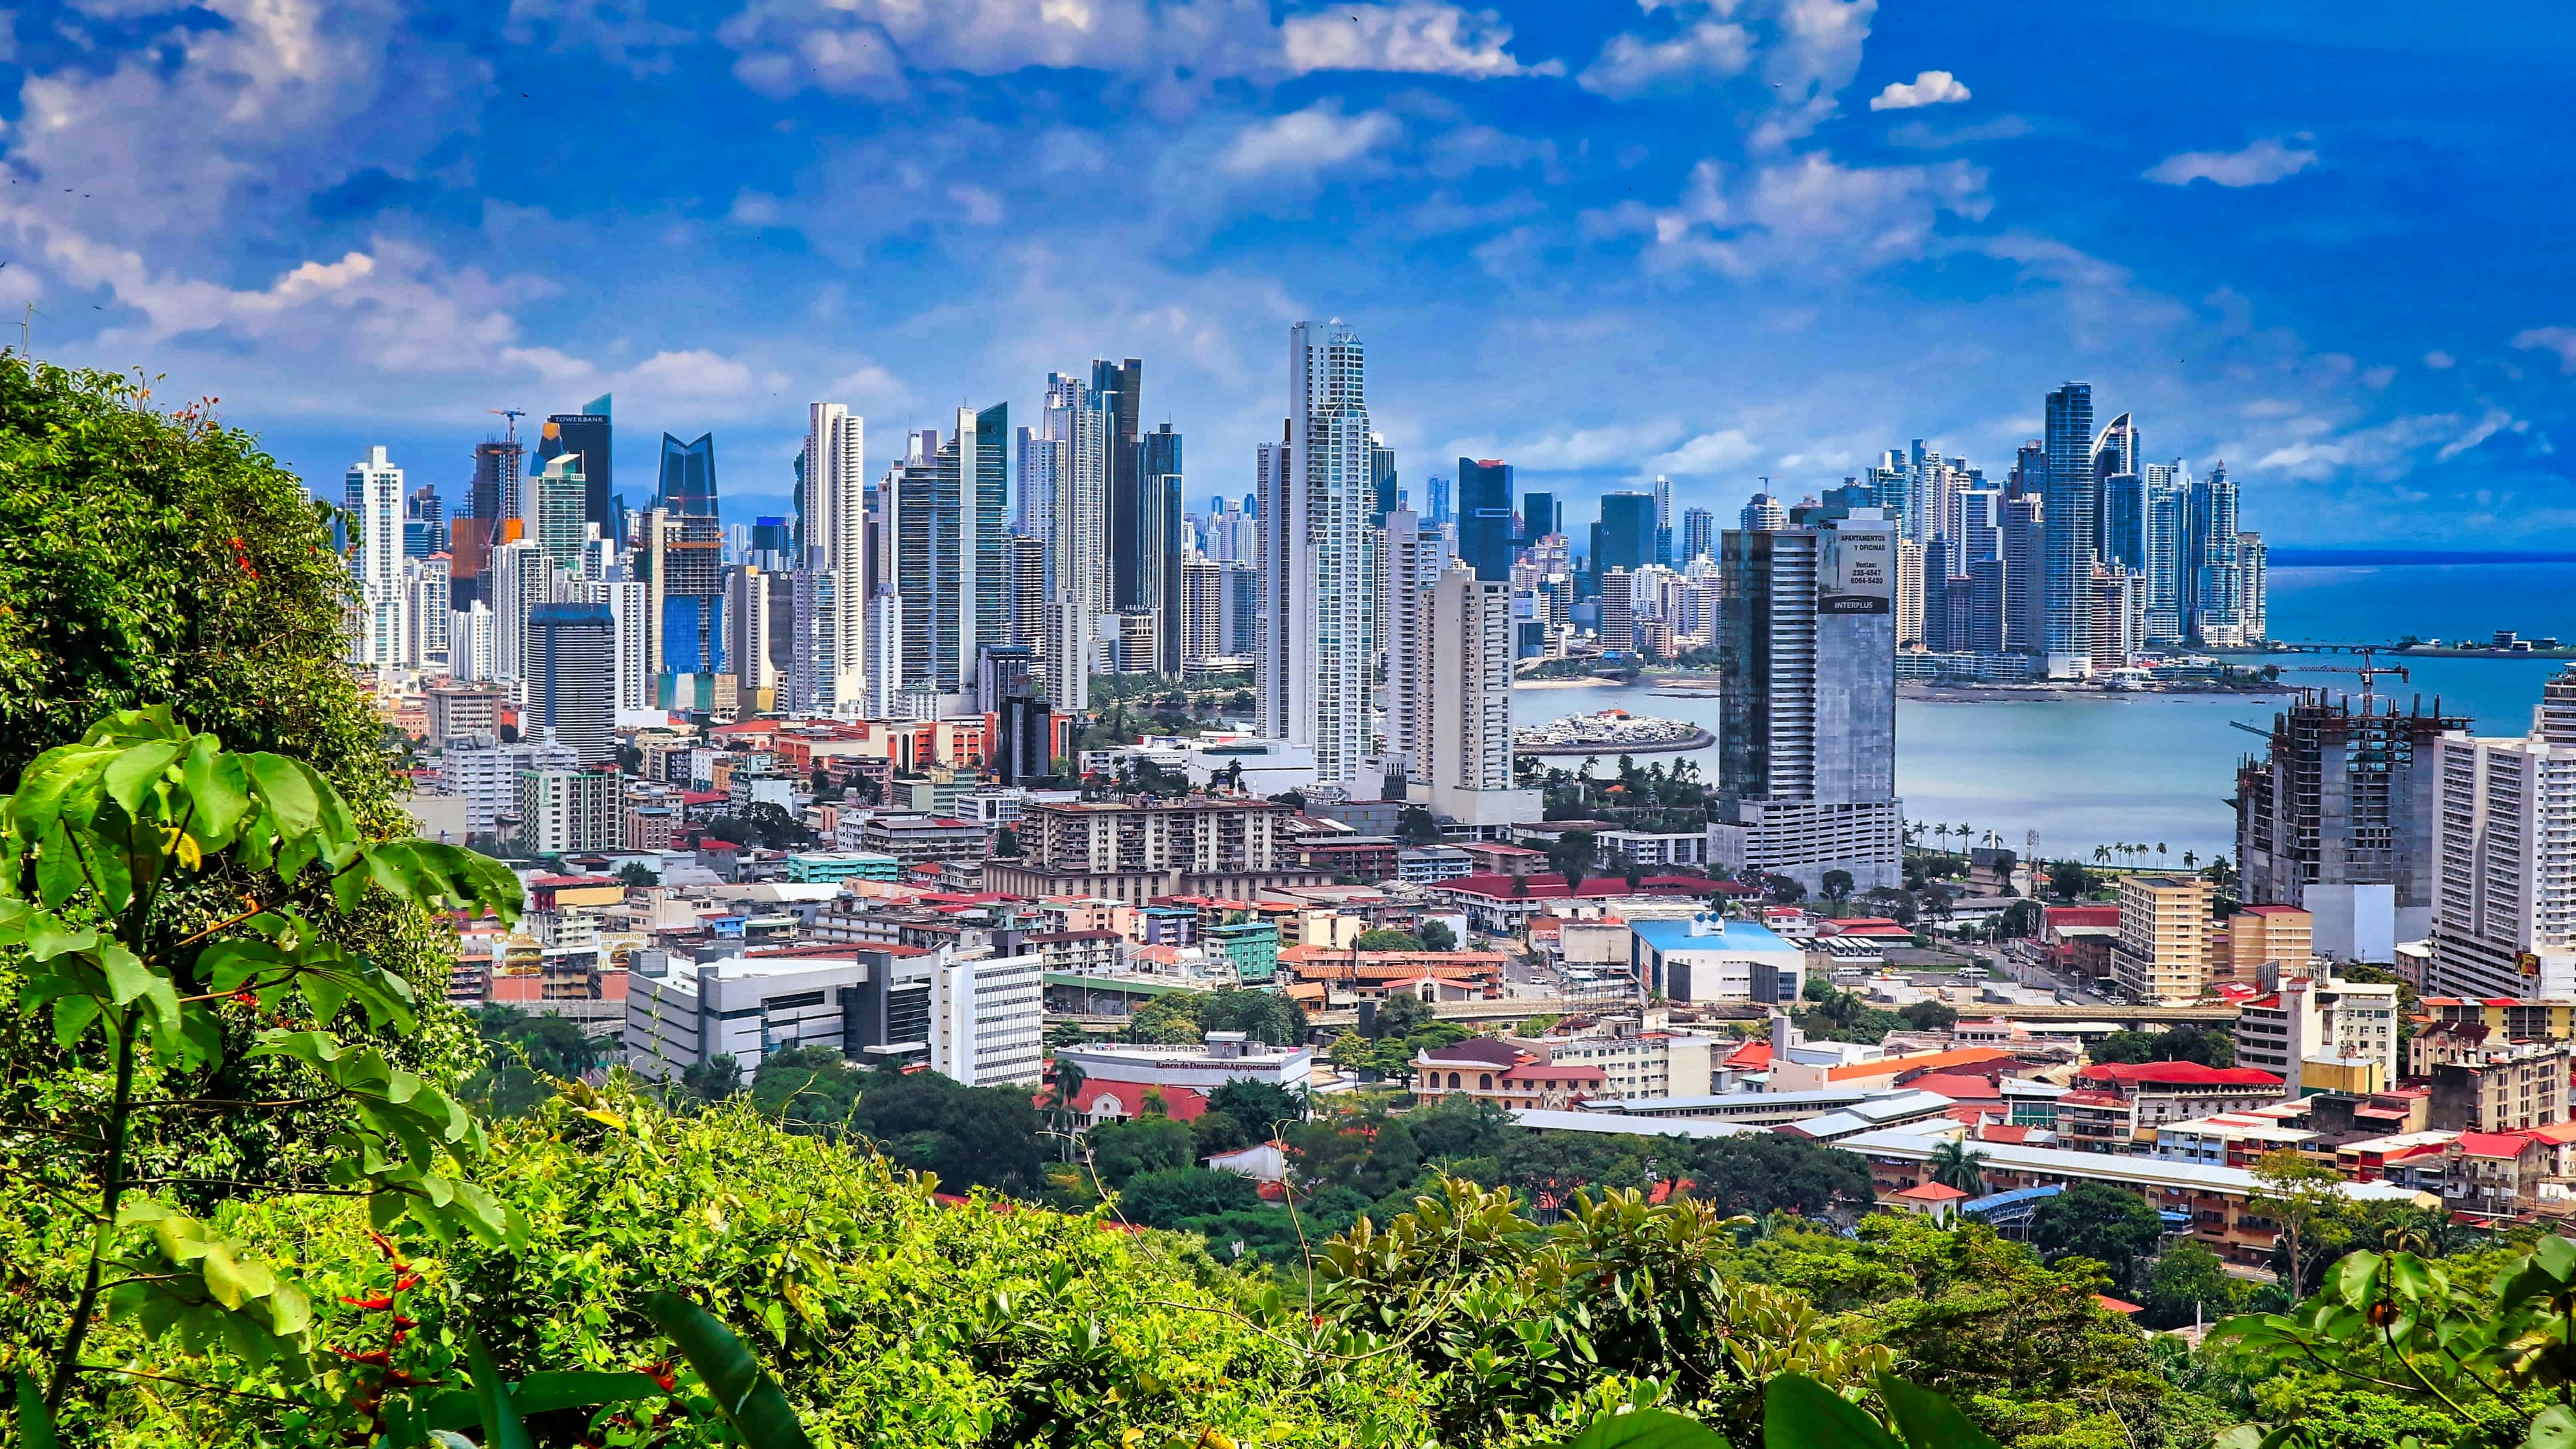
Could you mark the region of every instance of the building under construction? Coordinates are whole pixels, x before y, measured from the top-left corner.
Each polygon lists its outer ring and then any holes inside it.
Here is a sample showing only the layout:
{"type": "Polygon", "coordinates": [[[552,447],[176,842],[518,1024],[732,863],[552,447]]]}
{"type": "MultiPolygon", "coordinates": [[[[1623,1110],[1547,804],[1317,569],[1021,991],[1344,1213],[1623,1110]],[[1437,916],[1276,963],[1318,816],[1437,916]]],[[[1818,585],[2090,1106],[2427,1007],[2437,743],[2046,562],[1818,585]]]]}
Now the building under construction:
{"type": "Polygon", "coordinates": [[[2421,939],[2430,928],[2438,771],[2433,743],[2446,731],[2466,729],[2468,719],[2441,714],[2438,698],[2428,713],[2419,696],[2400,714],[2396,701],[2366,691],[2359,697],[2308,688],[2275,718],[2264,758],[2247,757],[2239,767],[2235,802],[2242,902],[2302,907],[2315,917],[2315,950],[2342,960],[2389,961],[2394,943],[2421,939]]]}

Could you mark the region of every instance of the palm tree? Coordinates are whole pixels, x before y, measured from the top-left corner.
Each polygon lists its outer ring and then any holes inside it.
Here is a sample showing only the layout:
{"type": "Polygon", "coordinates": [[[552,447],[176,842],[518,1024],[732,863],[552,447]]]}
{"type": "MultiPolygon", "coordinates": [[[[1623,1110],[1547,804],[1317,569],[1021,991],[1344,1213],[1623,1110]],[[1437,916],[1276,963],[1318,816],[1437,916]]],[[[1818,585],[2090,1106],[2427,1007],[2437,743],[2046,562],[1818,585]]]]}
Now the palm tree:
{"type": "Polygon", "coordinates": [[[2154,849],[2161,862],[2168,852],[2168,846],[2163,842],[2157,842],[2154,849]]]}
{"type": "Polygon", "coordinates": [[[2197,860],[2196,853],[2187,849],[2182,855],[2181,860],[2187,871],[2196,868],[2197,860]]]}
{"type": "Polygon", "coordinates": [[[2112,859],[2112,849],[2108,846],[2097,846],[2094,851],[2094,858],[2097,863],[2106,864],[2112,859]]]}
{"type": "Polygon", "coordinates": [[[1054,1062],[1057,1130],[1067,1135],[1060,1143],[1066,1160],[1070,1160],[1071,1146],[1070,1137],[1082,1115],[1082,1110],[1076,1099],[1086,1081],[1086,1075],[1078,1063],[1058,1055],[1054,1062]]]}
{"type": "Polygon", "coordinates": [[[1944,1141],[1935,1148],[1928,1161],[1932,1181],[1978,1197],[1986,1194],[1982,1174],[1983,1155],[1956,1141],[1944,1141]]]}

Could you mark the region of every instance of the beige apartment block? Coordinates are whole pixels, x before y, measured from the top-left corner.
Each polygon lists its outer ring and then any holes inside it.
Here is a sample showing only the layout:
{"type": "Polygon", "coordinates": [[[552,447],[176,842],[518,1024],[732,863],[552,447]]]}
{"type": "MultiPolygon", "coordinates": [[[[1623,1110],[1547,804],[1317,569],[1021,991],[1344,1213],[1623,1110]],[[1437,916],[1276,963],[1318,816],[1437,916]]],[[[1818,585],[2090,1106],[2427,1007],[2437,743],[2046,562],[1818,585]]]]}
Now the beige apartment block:
{"type": "Polygon", "coordinates": [[[2113,977],[2138,1000],[2176,1004],[2196,1001],[2206,994],[2210,986],[2213,884],[2198,875],[2132,875],[2121,878],[2118,933],[2113,950],[2113,977]]]}

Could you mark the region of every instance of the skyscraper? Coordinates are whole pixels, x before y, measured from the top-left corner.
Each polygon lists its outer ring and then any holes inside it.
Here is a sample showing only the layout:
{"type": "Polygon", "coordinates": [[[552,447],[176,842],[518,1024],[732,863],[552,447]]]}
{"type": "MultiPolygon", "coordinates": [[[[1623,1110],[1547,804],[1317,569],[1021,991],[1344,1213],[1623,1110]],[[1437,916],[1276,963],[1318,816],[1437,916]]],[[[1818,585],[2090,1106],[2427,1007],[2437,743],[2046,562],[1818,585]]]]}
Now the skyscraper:
{"type": "Polygon", "coordinates": [[[1522,495],[1520,545],[1526,549],[1542,538],[1563,533],[1561,506],[1552,492],[1531,491],[1522,495]]]}
{"type": "Polygon", "coordinates": [[[529,672],[525,687],[527,717],[522,732],[536,738],[550,733],[557,742],[573,750],[578,761],[590,765],[613,757],[616,701],[616,630],[610,607],[604,603],[549,602],[534,606],[527,621],[530,633],[529,672]]]}
{"type": "Polygon", "coordinates": [[[1183,437],[1167,422],[1140,435],[1139,482],[1142,512],[1137,606],[1156,610],[1160,636],[1159,656],[1168,672],[1176,667],[1172,662],[1187,656],[1182,647],[1181,601],[1183,584],[1179,568],[1186,551],[1182,537],[1181,503],[1184,486],[1183,437]]]}
{"type": "Polygon", "coordinates": [[[1385,445],[1380,435],[1371,432],[1369,439],[1370,494],[1371,498],[1369,523],[1372,527],[1383,526],[1386,515],[1398,505],[1399,477],[1395,451],[1385,445]]]}
{"type": "Polygon", "coordinates": [[[1502,460],[1473,460],[1462,457],[1458,460],[1458,558],[1484,580],[1508,582],[1512,552],[1512,466],[1502,460]]]}
{"type": "Polygon", "coordinates": [[[2231,646],[2242,642],[2242,580],[2237,549],[2238,493],[2222,462],[2214,464],[2208,476],[2192,484],[2186,517],[2185,566],[2185,632],[2191,640],[2207,645],[2231,646]]]}
{"type": "Polygon", "coordinates": [[[584,486],[580,521],[597,524],[604,536],[616,536],[620,525],[613,502],[612,397],[604,394],[585,405],[581,412],[551,415],[543,425],[537,454],[541,464],[566,455],[578,455],[584,486]]]}
{"type": "Polygon", "coordinates": [[[1078,377],[1050,374],[1043,435],[1052,451],[1057,494],[1053,510],[1051,582],[1052,636],[1047,667],[1049,690],[1056,710],[1071,713],[1088,707],[1089,680],[1098,663],[1100,619],[1112,609],[1110,530],[1111,453],[1115,443],[1115,399],[1094,396],[1078,377]]]}
{"type": "Polygon", "coordinates": [[[679,514],[697,516],[718,515],[715,458],[711,431],[692,442],[684,442],[667,432],[662,435],[658,487],[654,506],[679,514]]]}
{"type": "Polygon", "coordinates": [[[1667,566],[1673,563],[1674,528],[1670,479],[1660,474],[1655,477],[1652,490],[1655,503],[1655,525],[1653,562],[1667,566]]]}
{"type": "Polygon", "coordinates": [[[1596,578],[1615,568],[1633,572],[1655,561],[1655,499],[1650,493],[1621,491],[1604,494],[1600,504],[1600,519],[1592,535],[1592,569],[1596,578]]]}
{"type": "Polygon", "coordinates": [[[2451,732],[2438,739],[2431,950],[2425,993],[2471,997],[2563,1000],[2576,995],[2576,855],[2563,844],[2576,832],[2576,792],[2565,783],[2576,774],[2576,670],[2549,679],[2527,735],[2492,739],[2451,732]]]}
{"type": "Polygon", "coordinates": [[[2069,381],[2046,396],[2044,425],[2045,468],[2043,517],[2045,598],[2043,651],[2046,673],[2053,678],[2078,677],[2088,673],[2092,654],[2090,629],[2096,521],[2095,498],[2093,404],[2089,382],[2069,381]]]}
{"type": "Polygon", "coordinates": [[[1871,509],[1821,527],[1725,533],[1720,638],[1722,701],[1720,822],[1712,826],[1712,852],[1726,868],[1786,875],[1815,892],[1827,870],[1849,871],[1858,890],[1898,885],[1901,808],[1894,794],[1895,714],[1894,688],[1896,525],[1871,509]]]}
{"type": "Polygon", "coordinates": [[[821,633],[808,637],[800,624],[799,643],[808,671],[830,669],[828,674],[810,673],[790,682],[796,709],[883,712],[885,704],[866,698],[864,683],[866,623],[872,580],[866,542],[866,486],[864,458],[864,418],[838,403],[812,401],[803,455],[800,534],[806,553],[802,566],[835,575],[828,585],[809,585],[798,597],[799,618],[818,625],[821,633]],[[829,612],[818,617],[805,611],[827,607],[829,612]]]}
{"type": "Polygon", "coordinates": [[[1356,782],[1369,741],[1369,662],[1365,656],[1362,612],[1373,583],[1364,573],[1362,543],[1371,485],[1363,342],[1343,324],[1300,322],[1290,328],[1288,417],[1282,443],[1263,446],[1258,459],[1265,613],[1256,671],[1258,710],[1263,734],[1314,748],[1319,783],[1341,787],[1356,782]]]}
{"type": "Polygon", "coordinates": [[[350,564],[357,588],[360,623],[351,656],[352,662],[386,668],[404,665],[408,639],[407,594],[402,581],[404,550],[404,472],[390,463],[387,448],[378,445],[348,468],[343,482],[350,564]]]}
{"type": "Polygon", "coordinates": [[[1691,508],[1684,511],[1681,532],[1681,563],[1685,565],[1703,558],[1713,558],[1716,544],[1715,514],[1706,508],[1691,508]]]}
{"type": "Polygon", "coordinates": [[[943,443],[927,431],[893,476],[895,592],[903,601],[901,689],[908,695],[941,697],[941,708],[961,707],[975,677],[976,651],[985,644],[1004,645],[1010,636],[1010,566],[1004,518],[1008,476],[1006,404],[980,410],[958,409],[955,432],[943,443]]]}
{"type": "Polygon", "coordinates": [[[490,440],[477,444],[473,454],[474,470],[463,515],[488,521],[521,516],[520,488],[524,455],[523,446],[509,440],[490,440]]]}
{"type": "Polygon", "coordinates": [[[582,555],[586,532],[582,511],[587,481],[582,470],[583,454],[566,452],[547,461],[534,481],[525,532],[549,558],[576,578],[582,573],[582,555]]]}
{"type": "Polygon", "coordinates": [[[1787,511],[1778,498],[1767,492],[1756,492],[1740,513],[1740,529],[1747,532],[1774,531],[1788,526],[1787,511]]]}
{"type": "Polygon", "coordinates": [[[2007,593],[2002,612],[2005,651],[2037,655],[2043,652],[2046,638],[2045,528],[2043,498],[2035,493],[2006,498],[2002,531],[2003,580],[2007,593]]]}
{"type": "Polygon", "coordinates": [[[421,560],[447,551],[448,543],[443,504],[433,484],[426,483],[404,495],[402,552],[405,559],[421,560]]]}
{"type": "Polygon", "coordinates": [[[1454,565],[1442,573],[1428,595],[1428,631],[1419,642],[1429,707],[1418,749],[1419,791],[1408,781],[1408,795],[1426,802],[1435,813],[1469,826],[1479,834],[1492,827],[1537,821],[1542,810],[1538,791],[1514,788],[1511,692],[1513,657],[1512,591],[1508,582],[1479,578],[1471,569],[1454,565]]]}
{"type": "Polygon", "coordinates": [[[1427,674],[1435,638],[1431,623],[1431,590],[1456,559],[1450,549],[1448,532],[1428,523],[1411,509],[1399,508],[1387,514],[1385,553],[1388,603],[1386,613],[1388,706],[1385,727],[1387,757],[1411,776],[1422,770],[1422,737],[1429,724],[1430,686],[1427,674]]]}
{"type": "Polygon", "coordinates": [[[1094,360],[1087,400],[1105,414],[1109,509],[1109,607],[1121,610],[1159,607],[1159,578],[1154,576],[1160,509],[1146,496],[1142,478],[1143,458],[1139,450],[1142,374],[1142,361],[1130,358],[1122,364],[1094,360]]]}

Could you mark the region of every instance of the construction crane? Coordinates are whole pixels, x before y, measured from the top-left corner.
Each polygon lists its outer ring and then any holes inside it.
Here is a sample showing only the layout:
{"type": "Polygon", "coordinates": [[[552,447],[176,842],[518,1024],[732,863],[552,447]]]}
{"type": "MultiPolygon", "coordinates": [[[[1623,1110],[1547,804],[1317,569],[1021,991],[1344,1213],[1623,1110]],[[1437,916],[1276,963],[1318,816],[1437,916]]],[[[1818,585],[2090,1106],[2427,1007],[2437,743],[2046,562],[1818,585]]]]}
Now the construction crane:
{"type": "Polygon", "coordinates": [[[2393,676],[2403,680],[2411,679],[2407,666],[2376,666],[2375,661],[2375,649],[2365,648],[2360,651],[2361,661],[2360,667],[2328,666],[2294,666],[2294,672],[2330,672],[2357,675],[2363,680],[2364,714],[2373,713],[2375,697],[2375,679],[2381,676],[2393,676]]]}
{"type": "Polygon", "coordinates": [[[516,447],[515,430],[516,419],[528,415],[525,411],[513,408],[487,409],[490,414],[504,416],[507,422],[507,442],[516,447]]]}

